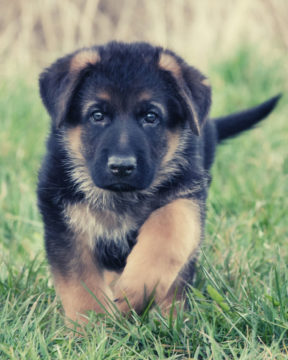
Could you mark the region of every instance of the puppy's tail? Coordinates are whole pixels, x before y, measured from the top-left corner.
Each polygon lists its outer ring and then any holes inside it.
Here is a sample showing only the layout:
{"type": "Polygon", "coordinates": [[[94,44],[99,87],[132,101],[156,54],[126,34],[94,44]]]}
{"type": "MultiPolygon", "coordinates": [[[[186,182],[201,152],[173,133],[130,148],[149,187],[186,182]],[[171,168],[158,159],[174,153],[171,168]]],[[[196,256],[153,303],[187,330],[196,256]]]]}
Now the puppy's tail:
{"type": "Polygon", "coordinates": [[[253,127],[272,112],[282,95],[278,93],[278,95],[255,107],[239,112],[228,115],[223,117],[212,119],[216,123],[216,127],[218,135],[218,143],[230,137],[233,137],[244,131],[248,130],[253,127]]]}

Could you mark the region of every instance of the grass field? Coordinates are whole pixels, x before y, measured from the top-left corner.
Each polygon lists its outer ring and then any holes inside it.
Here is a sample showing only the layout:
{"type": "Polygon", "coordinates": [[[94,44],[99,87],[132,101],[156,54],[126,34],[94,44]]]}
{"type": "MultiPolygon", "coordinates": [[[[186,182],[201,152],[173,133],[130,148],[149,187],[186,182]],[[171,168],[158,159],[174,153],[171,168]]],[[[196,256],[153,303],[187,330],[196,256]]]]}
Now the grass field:
{"type": "Polygon", "coordinates": [[[37,85],[19,78],[5,78],[0,85],[0,107],[1,111],[0,150],[0,359],[198,359],[288,359],[288,353],[288,222],[287,218],[288,206],[287,196],[288,186],[288,133],[287,74],[283,77],[284,72],[281,60],[272,63],[243,48],[231,58],[220,64],[211,64],[209,74],[214,90],[212,115],[216,116],[256,104],[280,92],[285,94],[273,115],[259,127],[251,132],[228,142],[219,149],[213,171],[213,180],[209,198],[206,240],[202,247],[195,284],[189,295],[192,311],[179,313],[176,319],[164,318],[156,311],[147,312],[141,317],[135,315],[130,319],[91,314],[91,321],[95,325],[88,328],[85,337],[71,337],[66,329],[60,305],[55,295],[44,254],[42,226],[36,205],[35,189],[38,168],[44,152],[44,146],[49,120],[40,102],[37,91],[37,85]]]}

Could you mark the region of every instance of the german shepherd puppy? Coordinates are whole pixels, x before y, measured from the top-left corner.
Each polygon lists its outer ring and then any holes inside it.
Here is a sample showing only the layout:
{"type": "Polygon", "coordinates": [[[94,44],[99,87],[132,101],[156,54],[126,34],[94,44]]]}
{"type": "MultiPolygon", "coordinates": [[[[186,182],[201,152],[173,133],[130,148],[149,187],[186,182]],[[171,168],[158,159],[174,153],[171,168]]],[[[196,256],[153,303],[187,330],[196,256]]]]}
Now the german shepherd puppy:
{"type": "Polygon", "coordinates": [[[58,60],[40,75],[40,89],[42,100],[52,119],[46,154],[39,174],[38,201],[44,224],[46,249],[57,291],[60,296],[67,317],[78,321],[87,310],[104,311],[95,297],[109,310],[109,298],[125,313],[132,308],[139,312],[143,310],[146,300],[153,296],[155,302],[164,310],[170,306],[174,297],[182,299],[183,290],[192,281],[194,264],[198,248],[204,236],[205,206],[210,179],[210,168],[213,162],[216,145],[225,139],[252,127],[272,111],[278,100],[279,95],[252,109],[225,117],[212,120],[208,118],[211,101],[211,89],[205,76],[185,62],[173,52],[144,43],[129,44],[113,42],[106,45],[82,49],[58,60]]]}

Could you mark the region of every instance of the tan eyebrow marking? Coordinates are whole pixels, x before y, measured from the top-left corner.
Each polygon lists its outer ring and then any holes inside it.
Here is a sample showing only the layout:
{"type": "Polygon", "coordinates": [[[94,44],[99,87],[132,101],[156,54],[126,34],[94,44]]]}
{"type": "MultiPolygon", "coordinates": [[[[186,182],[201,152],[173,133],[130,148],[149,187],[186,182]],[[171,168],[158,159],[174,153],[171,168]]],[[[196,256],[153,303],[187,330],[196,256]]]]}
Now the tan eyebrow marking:
{"type": "Polygon", "coordinates": [[[138,101],[142,101],[149,100],[152,98],[152,94],[148,91],[145,91],[141,93],[138,98],[138,101]]]}
{"type": "Polygon", "coordinates": [[[91,107],[97,103],[97,100],[111,101],[111,97],[109,93],[105,91],[100,91],[95,94],[95,100],[91,100],[84,102],[82,111],[82,115],[85,115],[86,113],[89,109],[91,107]]]}
{"type": "Polygon", "coordinates": [[[102,90],[104,91],[100,91],[96,93],[96,97],[102,100],[105,100],[110,101],[111,99],[111,98],[110,94],[106,91],[102,90]]]}
{"type": "Polygon", "coordinates": [[[160,103],[159,102],[151,101],[150,103],[156,107],[158,107],[161,111],[163,115],[166,115],[166,110],[164,106],[160,103]]]}
{"type": "Polygon", "coordinates": [[[93,100],[86,102],[85,102],[82,109],[82,115],[85,116],[90,107],[93,107],[91,106],[95,105],[95,100],[91,101],[93,100]]]}
{"type": "Polygon", "coordinates": [[[137,99],[139,103],[143,101],[143,102],[146,101],[150,103],[152,105],[159,108],[164,116],[166,113],[165,107],[160,103],[156,101],[153,101],[153,93],[147,90],[145,91],[144,91],[139,95],[138,99],[137,99]]]}

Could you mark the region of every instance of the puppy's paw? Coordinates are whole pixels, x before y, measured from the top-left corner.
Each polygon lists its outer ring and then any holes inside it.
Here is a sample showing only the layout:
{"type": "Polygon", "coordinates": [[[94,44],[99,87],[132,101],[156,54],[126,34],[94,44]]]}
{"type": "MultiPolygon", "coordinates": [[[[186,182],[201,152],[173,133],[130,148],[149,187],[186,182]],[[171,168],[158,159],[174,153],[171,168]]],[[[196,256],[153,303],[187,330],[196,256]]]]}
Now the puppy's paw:
{"type": "Polygon", "coordinates": [[[115,302],[120,311],[124,313],[128,313],[132,309],[139,313],[144,310],[148,303],[153,300],[158,303],[165,298],[171,285],[170,281],[166,278],[160,279],[156,276],[148,275],[147,272],[144,274],[134,274],[131,276],[128,274],[123,273],[118,282],[115,288],[114,296],[115,302]]]}

